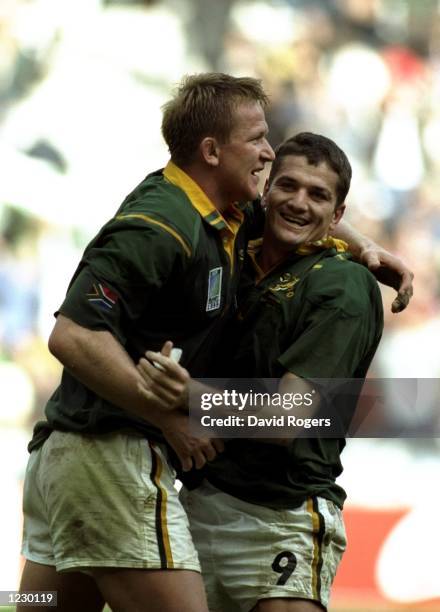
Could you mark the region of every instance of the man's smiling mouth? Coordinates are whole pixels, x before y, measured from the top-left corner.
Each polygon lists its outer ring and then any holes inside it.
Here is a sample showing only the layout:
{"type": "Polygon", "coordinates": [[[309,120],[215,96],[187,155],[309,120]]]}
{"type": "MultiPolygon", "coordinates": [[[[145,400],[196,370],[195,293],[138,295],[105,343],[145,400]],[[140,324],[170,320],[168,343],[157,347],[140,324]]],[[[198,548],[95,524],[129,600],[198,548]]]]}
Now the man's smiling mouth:
{"type": "Polygon", "coordinates": [[[279,212],[280,216],[286,221],[290,224],[299,227],[303,227],[308,224],[308,221],[294,216],[284,212],[279,212]]]}

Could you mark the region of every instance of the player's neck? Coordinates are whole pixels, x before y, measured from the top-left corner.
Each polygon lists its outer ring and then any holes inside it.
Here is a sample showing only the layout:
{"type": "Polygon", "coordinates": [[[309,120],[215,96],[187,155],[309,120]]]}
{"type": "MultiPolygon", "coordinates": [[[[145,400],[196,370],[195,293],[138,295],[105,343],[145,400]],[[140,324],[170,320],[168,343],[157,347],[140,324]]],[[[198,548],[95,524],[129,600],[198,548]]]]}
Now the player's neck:
{"type": "Polygon", "coordinates": [[[205,168],[201,169],[195,164],[182,168],[200,188],[219,212],[222,213],[230,207],[232,203],[224,193],[214,176],[214,172],[208,172],[205,168]]]}
{"type": "Polygon", "coordinates": [[[269,245],[265,245],[263,241],[262,248],[255,258],[261,270],[266,274],[283,262],[285,260],[289,253],[283,250],[275,249],[271,248],[269,245]]]}

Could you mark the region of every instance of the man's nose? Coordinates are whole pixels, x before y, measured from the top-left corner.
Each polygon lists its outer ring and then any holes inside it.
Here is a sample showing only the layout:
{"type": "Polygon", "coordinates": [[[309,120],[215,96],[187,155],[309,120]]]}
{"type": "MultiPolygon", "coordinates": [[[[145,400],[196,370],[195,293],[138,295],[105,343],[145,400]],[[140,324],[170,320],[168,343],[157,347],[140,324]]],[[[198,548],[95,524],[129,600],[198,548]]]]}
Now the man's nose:
{"type": "Polygon", "coordinates": [[[264,139],[264,146],[262,152],[265,161],[273,161],[275,157],[275,155],[274,151],[271,146],[267,140],[268,139],[264,139]]]}
{"type": "Polygon", "coordinates": [[[293,193],[292,193],[289,199],[288,204],[291,208],[297,211],[300,210],[306,210],[307,206],[307,193],[306,189],[299,188],[293,193]]]}

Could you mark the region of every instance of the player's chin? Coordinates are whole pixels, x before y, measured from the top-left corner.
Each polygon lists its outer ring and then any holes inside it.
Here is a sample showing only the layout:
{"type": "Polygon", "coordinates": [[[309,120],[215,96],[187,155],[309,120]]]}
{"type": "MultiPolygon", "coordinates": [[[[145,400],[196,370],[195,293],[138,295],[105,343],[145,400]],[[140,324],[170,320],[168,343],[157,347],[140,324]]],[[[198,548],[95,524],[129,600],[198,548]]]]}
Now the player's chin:
{"type": "Polygon", "coordinates": [[[245,200],[254,200],[259,197],[260,194],[258,189],[258,185],[250,184],[247,186],[245,200]]]}
{"type": "Polygon", "coordinates": [[[289,244],[295,246],[299,246],[305,242],[306,238],[303,232],[285,228],[286,227],[278,227],[277,235],[278,239],[286,244],[289,244]]]}

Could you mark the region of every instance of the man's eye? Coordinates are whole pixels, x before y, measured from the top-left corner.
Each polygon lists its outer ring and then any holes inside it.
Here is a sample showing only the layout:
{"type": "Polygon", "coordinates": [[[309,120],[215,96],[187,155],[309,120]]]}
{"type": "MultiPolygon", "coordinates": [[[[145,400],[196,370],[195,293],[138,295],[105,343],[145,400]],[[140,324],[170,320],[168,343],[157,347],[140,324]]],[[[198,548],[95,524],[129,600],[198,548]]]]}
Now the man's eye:
{"type": "Polygon", "coordinates": [[[280,183],[279,186],[282,189],[286,191],[294,191],[296,190],[296,186],[294,183],[290,182],[283,182],[285,183],[280,183]]]}
{"type": "Polygon", "coordinates": [[[327,200],[327,197],[325,193],[321,192],[312,192],[312,196],[315,200],[322,201],[327,200]]]}

